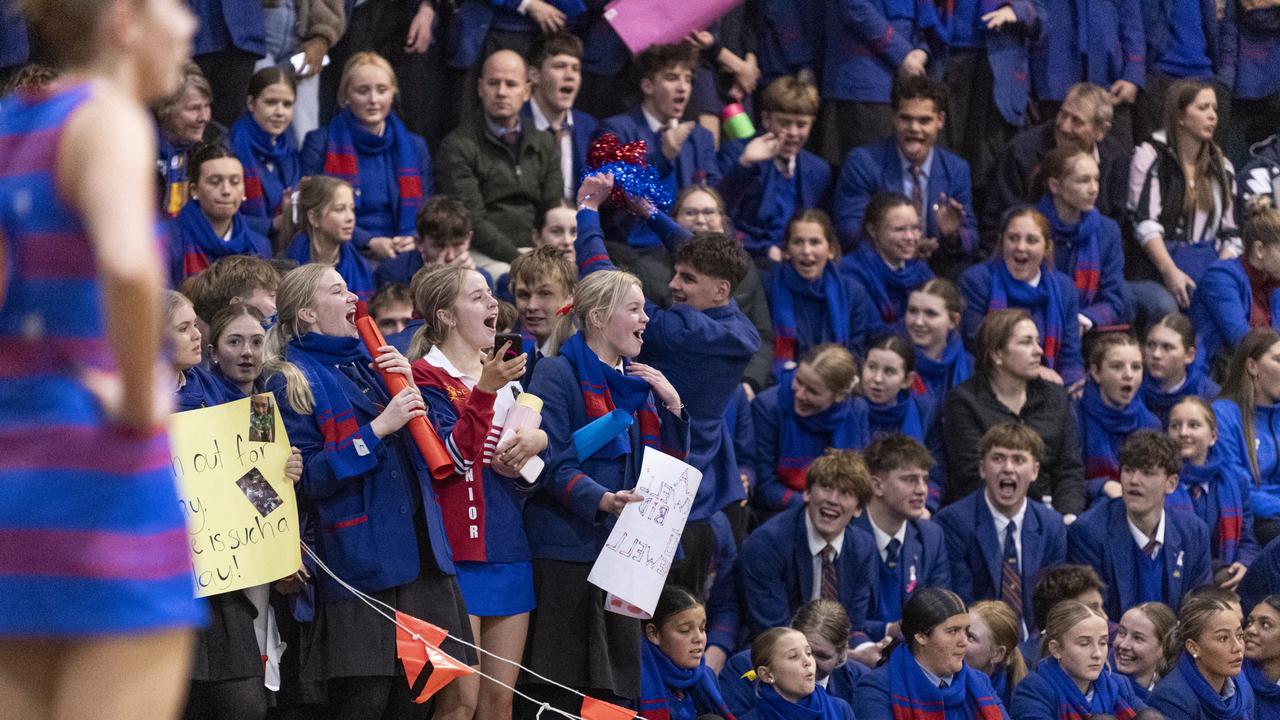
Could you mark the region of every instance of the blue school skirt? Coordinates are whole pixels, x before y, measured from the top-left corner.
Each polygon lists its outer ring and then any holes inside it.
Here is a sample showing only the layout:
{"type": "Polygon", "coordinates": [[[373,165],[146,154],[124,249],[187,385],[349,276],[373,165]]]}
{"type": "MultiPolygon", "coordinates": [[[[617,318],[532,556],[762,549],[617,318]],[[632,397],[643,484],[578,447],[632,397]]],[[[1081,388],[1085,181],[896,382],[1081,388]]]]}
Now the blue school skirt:
{"type": "Polygon", "coordinates": [[[508,563],[460,561],[455,563],[457,581],[460,588],[469,614],[482,617],[495,617],[515,615],[531,611],[536,605],[533,588],[532,565],[529,561],[508,563]]]}

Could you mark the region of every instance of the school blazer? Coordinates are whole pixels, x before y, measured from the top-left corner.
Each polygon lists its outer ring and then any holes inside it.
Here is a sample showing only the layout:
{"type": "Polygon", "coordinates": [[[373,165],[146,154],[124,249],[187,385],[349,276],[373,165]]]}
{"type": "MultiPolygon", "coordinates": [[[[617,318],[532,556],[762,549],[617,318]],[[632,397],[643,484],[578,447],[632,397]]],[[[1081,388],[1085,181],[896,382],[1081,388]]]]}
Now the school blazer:
{"type": "MultiPolygon", "coordinates": [[[[574,181],[582,176],[582,172],[591,142],[598,132],[599,123],[596,118],[585,112],[575,108],[568,111],[572,113],[573,123],[571,130],[571,142],[573,154],[573,162],[572,169],[574,181]]],[[[536,130],[530,105],[531,100],[525,103],[521,111],[521,117],[522,127],[536,130]]]]}
{"type": "MultiPolygon", "coordinates": [[[[571,434],[589,422],[578,379],[567,358],[557,356],[545,358],[538,363],[529,391],[544,400],[542,429],[548,434],[547,466],[542,476],[541,485],[525,505],[524,524],[533,557],[571,562],[594,563],[617,519],[599,510],[599,501],[605,492],[635,488],[643,461],[644,447],[641,441],[639,423],[633,423],[628,430],[631,452],[612,459],[591,457],[579,462],[571,434]]],[[[671,413],[660,403],[654,402],[660,425],[660,444],[663,452],[684,460],[689,448],[689,425],[687,413],[677,416],[671,413]]]]}
{"type": "MultiPolygon", "coordinates": [[[[912,590],[933,586],[951,588],[951,581],[945,537],[942,528],[935,523],[927,520],[910,520],[907,524],[903,545],[899,552],[900,564],[903,570],[902,602],[904,606],[912,590]],[[914,573],[914,586],[912,579],[914,573]]],[[[871,550],[875,565],[871,583],[876,586],[879,581],[879,571],[880,555],[875,543],[868,513],[864,511],[851,522],[871,537],[871,550]]],[[[883,637],[886,623],[867,619],[866,632],[872,639],[877,640],[883,637]]],[[[868,615],[875,610],[876,594],[871,592],[868,615]]]]}
{"type": "MultiPolygon", "coordinates": [[[[983,599],[1000,599],[1003,557],[1000,552],[1001,538],[997,534],[993,517],[984,497],[985,489],[981,489],[942,509],[934,519],[944,530],[953,590],[968,604],[983,599]]],[[[1036,579],[1041,571],[1064,563],[1067,555],[1067,533],[1060,515],[1042,504],[1028,499],[1021,527],[1016,530],[1020,536],[1022,552],[1020,564],[1024,618],[1033,618],[1032,595],[1036,579]]]]}
{"type": "MultiPolygon", "coordinates": [[[[752,637],[771,627],[787,626],[795,611],[810,600],[813,586],[813,558],[809,551],[804,505],[788,509],[762,524],[744,541],[739,558],[741,605],[747,609],[747,619],[752,637]]],[[[838,559],[838,598],[848,614],[855,635],[864,628],[877,576],[877,557],[870,533],[851,522],[845,529],[843,544],[838,559]]]]}
{"type": "MultiPolygon", "coordinates": [[[[1135,562],[1135,544],[1129,529],[1122,498],[1110,498],[1096,504],[1079,517],[1068,529],[1068,562],[1092,565],[1096,569],[1107,587],[1104,602],[1108,617],[1119,618],[1125,610],[1138,604],[1138,568],[1135,562]]],[[[1160,552],[1165,559],[1164,568],[1165,603],[1178,612],[1184,594],[1193,588],[1211,582],[1210,545],[1207,528],[1200,519],[1186,513],[1165,512],[1165,542],[1160,552]]]]}
{"type": "MultiPolygon", "coordinates": [[[[283,376],[276,374],[267,381],[266,389],[275,394],[292,445],[299,449],[304,460],[304,473],[297,487],[303,524],[314,527],[319,554],[338,576],[367,593],[407,584],[419,576],[420,566],[413,516],[419,509],[424,515],[427,534],[436,565],[446,574],[455,574],[452,553],[444,529],[442,513],[434,493],[430,472],[405,429],[379,440],[367,426],[381,411],[352,380],[337,371],[333,371],[361,426],[357,436],[373,457],[362,463],[371,469],[351,477],[337,477],[330,459],[336,455],[358,455],[357,445],[350,443],[333,450],[324,450],[324,439],[314,415],[295,412],[289,404],[283,376]],[[421,496],[420,508],[414,508],[414,496],[410,483],[417,483],[421,496]],[[396,441],[406,447],[402,456],[395,447],[396,441]],[[411,467],[405,467],[400,458],[408,458],[411,467]]],[[[351,594],[326,574],[317,575],[320,601],[351,599],[351,594]]]]}
{"type": "MultiPolygon", "coordinates": [[[[852,252],[861,238],[864,213],[871,196],[880,191],[902,192],[904,180],[900,156],[895,138],[890,138],[851,150],[847,156],[837,180],[833,201],[835,226],[845,252],[852,252]]],[[[978,233],[974,209],[970,166],[963,158],[939,146],[934,148],[925,197],[924,235],[931,237],[939,235],[932,206],[943,193],[962,204],[966,212],[957,238],[942,242],[929,263],[935,272],[946,277],[955,278],[964,268],[978,260],[978,233]]]]}
{"type": "Polygon", "coordinates": [[[231,46],[259,56],[266,54],[265,24],[261,0],[187,0],[188,6],[200,21],[193,43],[193,54],[198,55],[221,51],[231,46]]]}
{"type": "MultiPolygon", "coordinates": [[[[622,145],[643,139],[646,144],[646,160],[649,166],[654,168],[662,182],[671,183],[674,194],[691,184],[702,183],[714,186],[720,182],[721,174],[716,159],[715,141],[710,132],[696,124],[674,161],[663,155],[660,135],[650,130],[640,105],[627,112],[606,119],[599,124],[598,134],[613,133],[622,145]]],[[[615,211],[610,227],[610,238],[628,236],[631,244],[644,247],[660,246],[661,241],[647,225],[625,213],[615,211]]]]}
{"type": "MultiPolygon", "coordinates": [[[[743,237],[744,248],[754,255],[766,255],[770,245],[784,244],[781,237],[770,237],[772,224],[787,222],[788,218],[771,218],[766,216],[769,210],[769,195],[786,180],[772,161],[761,162],[750,168],[743,167],[738,161],[749,140],[730,140],[721,149],[717,158],[723,175],[719,188],[727,206],[735,228],[743,237]]],[[[796,158],[795,173],[795,211],[814,208],[829,210],[832,175],[831,167],[824,159],[802,148],[796,158]]]]}

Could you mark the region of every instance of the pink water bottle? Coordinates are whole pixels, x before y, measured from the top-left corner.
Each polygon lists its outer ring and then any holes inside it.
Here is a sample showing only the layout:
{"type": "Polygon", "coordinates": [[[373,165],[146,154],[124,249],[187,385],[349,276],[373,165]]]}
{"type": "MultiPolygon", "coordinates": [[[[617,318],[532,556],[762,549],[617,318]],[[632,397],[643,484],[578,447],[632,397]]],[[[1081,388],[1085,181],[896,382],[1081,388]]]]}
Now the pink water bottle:
{"type": "MultiPolygon", "coordinates": [[[[514,438],[516,430],[521,428],[538,429],[541,424],[541,410],[544,402],[539,397],[526,392],[519,395],[514,404],[509,411],[497,447],[502,448],[514,438]]],[[[540,457],[534,456],[529,459],[520,471],[522,477],[530,484],[534,483],[543,470],[545,463],[540,457]]]]}

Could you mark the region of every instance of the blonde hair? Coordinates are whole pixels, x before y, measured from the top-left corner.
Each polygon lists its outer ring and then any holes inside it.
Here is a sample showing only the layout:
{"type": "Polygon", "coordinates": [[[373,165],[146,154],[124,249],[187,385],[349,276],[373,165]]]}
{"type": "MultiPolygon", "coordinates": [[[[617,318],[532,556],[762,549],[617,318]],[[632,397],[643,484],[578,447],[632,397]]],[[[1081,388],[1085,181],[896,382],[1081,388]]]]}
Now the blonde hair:
{"type": "Polygon", "coordinates": [[[1003,667],[1007,668],[1011,687],[1016,686],[1028,673],[1026,662],[1019,648],[1020,630],[1020,621],[1008,604],[998,600],[981,600],[970,607],[970,612],[978,615],[987,626],[991,633],[991,639],[994,645],[1005,648],[1006,652],[1003,667]]]}
{"type": "Polygon", "coordinates": [[[424,357],[433,346],[441,344],[447,340],[451,328],[442,323],[438,315],[438,310],[447,310],[455,304],[469,274],[476,271],[459,266],[428,266],[418,271],[412,279],[410,289],[415,312],[423,319],[423,324],[415,333],[409,348],[408,359],[412,361],[424,357]]]}
{"type": "Polygon", "coordinates": [[[370,51],[356,52],[349,58],[343,67],[338,90],[338,104],[341,108],[346,106],[346,97],[351,81],[351,77],[358,68],[368,65],[376,67],[384,71],[389,79],[393,94],[398,95],[398,85],[395,71],[389,62],[378,53],[370,51]]]}
{"type": "Polygon", "coordinates": [[[1046,619],[1046,626],[1042,632],[1041,643],[1041,656],[1048,656],[1050,652],[1050,642],[1061,644],[1065,635],[1077,624],[1091,617],[1097,617],[1106,621],[1106,616],[1078,600],[1071,599],[1057,602],[1050,611],[1046,619]]]}
{"type": "Polygon", "coordinates": [[[190,306],[194,308],[192,301],[185,295],[175,290],[167,289],[164,292],[164,299],[165,323],[168,324],[172,322],[174,315],[180,307],[186,306],[190,306]]]}
{"type": "Polygon", "coordinates": [[[277,322],[268,332],[264,349],[264,377],[277,373],[284,377],[288,402],[294,411],[301,414],[311,414],[314,410],[314,399],[309,380],[300,368],[285,359],[285,348],[292,339],[303,335],[311,329],[298,318],[299,310],[308,307],[320,286],[323,276],[334,268],[327,265],[311,263],[297,267],[283,277],[277,293],[277,322]]]}
{"type": "Polygon", "coordinates": [[[177,90],[169,96],[158,101],[155,106],[155,112],[162,127],[167,126],[178,110],[188,90],[193,89],[202,94],[206,100],[212,102],[212,89],[209,82],[198,65],[193,62],[188,62],[183,66],[181,83],[177,90]]]}
{"type": "Polygon", "coordinates": [[[635,275],[621,270],[603,270],[591,274],[578,283],[573,296],[573,305],[569,312],[558,318],[551,335],[549,349],[549,355],[558,355],[560,346],[580,328],[585,335],[597,331],[604,326],[620,305],[630,287],[641,288],[641,282],[635,275]]]}
{"type": "Polygon", "coordinates": [[[843,346],[835,343],[826,343],[811,348],[801,359],[799,364],[808,365],[822,380],[827,389],[839,396],[849,394],[857,383],[858,371],[858,362],[852,353],[843,346]]]}

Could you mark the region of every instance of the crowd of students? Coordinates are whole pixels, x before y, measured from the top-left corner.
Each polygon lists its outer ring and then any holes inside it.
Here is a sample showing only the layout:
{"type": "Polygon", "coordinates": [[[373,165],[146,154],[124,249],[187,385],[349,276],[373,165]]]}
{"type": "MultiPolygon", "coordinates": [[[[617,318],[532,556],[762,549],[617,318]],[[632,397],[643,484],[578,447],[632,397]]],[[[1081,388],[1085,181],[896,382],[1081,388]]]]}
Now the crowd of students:
{"type": "MultiPolygon", "coordinates": [[[[135,646],[187,682],[186,718],[536,718],[543,702],[576,714],[582,692],[657,719],[1280,718],[1280,344],[1280,140],[1276,140],[1280,7],[1269,0],[1062,3],[747,2],[686,40],[630,56],[595,2],[214,1],[189,4],[196,22],[172,0],[31,2],[25,20],[0,0],[0,71],[14,86],[0,110],[0,432],[24,453],[0,450],[0,479],[17,494],[0,515],[0,632],[5,638],[204,626],[192,650],[173,632],[135,646]],[[284,474],[297,488],[304,540],[334,575],[308,561],[291,578],[191,603],[182,542],[148,558],[119,534],[180,535],[149,408],[121,421],[119,387],[136,406],[157,381],[179,411],[271,394],[294,446],[284,474]],[[588,575],[619,513],[633,502],[645,447],[683,459],[703,474],[674,564],[651,620],[612,613],[588,575]],[[448,631],[442,650],[484,673],[455,680],[420,707],[396,657],[396,631],[344,585],[448,631]],[[608,132],[624,145],[638,140],[657,179],[653,196],[621,191],[622,178],[588,168],[591,143],[608,132]],[[451,465],[431,469],[405,428],[424,417],[443,442],[451,465]],[[541,399],[542,428],[503,429],[524,393],[541,399]],[[720,108],[743,101],[761,129],[733,138],[720,108]],[[97,463],[54,446],[69,426],[83,445],[119,447],[97,463]],[[151,267],[145,208],[167,216],[161,258],[151,267]],[[354,326],[367,313],[388,341],[370,354],[354,326]],[[49,494],[74,498],[71,513],[25,516],[49,494]],[[91,511],[115,502],[147,509],[104,520],[91,511]],[[125,211],[95,196],[119,176],[125,211]],[[409,386],[393,395],[378,373],[402,374],[409,386]],[[73,536],[112,560],[69,550],[73,536]],[[148,379],[163,334],[165,370],[148,379]],[[194,31],[195,63],[177,62],[194,31]],[[154,142],[136,106],[153,110],[154,142]]],[[[33,648],[0,641],[2,667],[33,648]]],[[[33,671],[64,658],[48,647],[33,671]]]]}

